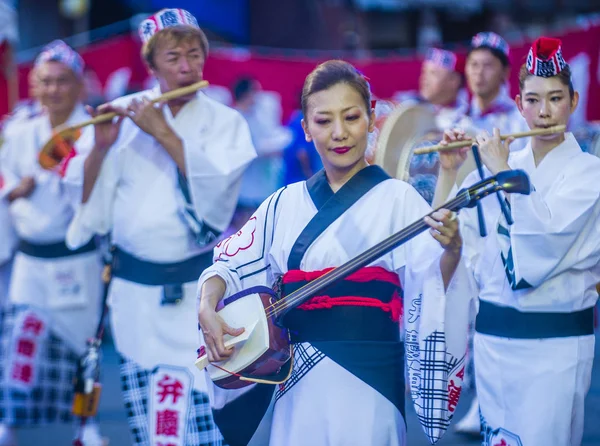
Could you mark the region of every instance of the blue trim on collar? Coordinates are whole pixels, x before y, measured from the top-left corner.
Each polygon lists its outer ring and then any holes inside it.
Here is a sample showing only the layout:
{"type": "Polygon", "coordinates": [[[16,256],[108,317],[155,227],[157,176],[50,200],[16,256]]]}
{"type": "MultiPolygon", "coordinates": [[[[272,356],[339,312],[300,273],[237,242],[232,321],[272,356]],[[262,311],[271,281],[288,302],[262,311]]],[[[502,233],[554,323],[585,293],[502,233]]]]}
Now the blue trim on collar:
{"type": "Polygon", "coordinates": [[[318,211],[303,230],[294,244],[290,253],[287,264],[289,270],[300,269],[301,261],[305,253],[315,240],[336,220],[364,195],[381,182],[391,178],[380,166],[372,165],[363,169],[357,173],[334,194],[329,186],[324,170],[317,173],[306,182],[309,193],[318,211]]]}

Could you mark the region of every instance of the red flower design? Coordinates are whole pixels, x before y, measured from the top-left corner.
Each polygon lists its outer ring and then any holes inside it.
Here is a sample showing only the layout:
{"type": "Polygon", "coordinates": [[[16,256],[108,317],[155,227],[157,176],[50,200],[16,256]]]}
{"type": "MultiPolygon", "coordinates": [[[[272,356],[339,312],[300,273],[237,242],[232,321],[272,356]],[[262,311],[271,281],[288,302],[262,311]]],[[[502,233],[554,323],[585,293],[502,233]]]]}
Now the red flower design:
{"type": "Polygon", "coordinates": [[[221,248],[221,252],[217,258],[217,260],[226,257],[234,257],[239,252],[250,248],[253,244],[255,239],[256,223],[256,217],[252,217],[248,221],[242,228],[242,229],[228,238],[218,244],[217,247],[221,248]]]}

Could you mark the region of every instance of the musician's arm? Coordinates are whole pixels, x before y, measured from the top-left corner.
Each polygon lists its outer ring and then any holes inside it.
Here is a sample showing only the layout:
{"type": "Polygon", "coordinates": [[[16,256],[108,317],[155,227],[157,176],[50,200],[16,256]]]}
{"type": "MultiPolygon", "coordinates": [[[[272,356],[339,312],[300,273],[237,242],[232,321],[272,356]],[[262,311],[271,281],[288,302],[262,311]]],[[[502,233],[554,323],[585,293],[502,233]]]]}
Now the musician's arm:
{"type": "Polygon", "coordinates": [[[202,285],[199,300],[199,309],[201,312],[207,310],[214,310],[225,294],[227,286],[225,280],[218,275],[214,275],[206,279],[202,285]]]}
{"type": "Polygon", "coordinates": [[[185,176],[187,175],[184,146],[183,140],[174,132],[172,128],[167,125],[165,127],[154,132],[153,135],[157,141],[167,152],[176,164],[180,172],[185,176]]]}
{"type": "Polygon", "coordinates": [[[81,201],[82,204],[87,203],[98,179],[102,165],[107,154],[107,150],[101,150],[94,148],[86,158],[84,163],[83,186],[81,201]]]}
{"type": "Polygon", "coordinates": [[[198,307],[198,321],[206,347],[208,351],[208,358],[211,362],[224,360],[232,354],[233,348],[225,348],[223,336],[227,334],[235,337],[241,335],[244,331],[244,327],[231,327],[220,317],[216,311],[216,307],[218,303],[223,297],[226,289],[226,285],[223,279],[217,275],[207,279],[202,285],[200,300],[198,307]]]}
{"type": "Polygon", "coordinates": [[[75,150],[77,154],[69,160],[62,182],[67,193],[74,211],[74,216],[69,226],[66,239],[68,246],[72,249],[76,249],[89,241],[96,234],[105,234],[110,231],[112,224],[112,212],[114,199],[119,178],[119,151],[116,144],[108,150],[100,151],[94,144],[94,130],[90,127],[84,133],[76,145],[75,150]]]}
{"type": "Polygon", "coordinates": [[[447,201],[451,194],[454,195],[456,188],[456,182],[458,173],[458,169],[448,169],[440,168],[439,174],[436,185],[432,206],[435,210],[447,201]]]}
{"type": "MultiPolygon", "coordinates": [[[[448,197],[456,191],[456,183],[459,170],[466,160],[469,147],[458,148],[460,149],[448,150],[440,150],[438,153],[440,165],[434,196],[432,206],[435,210],[448,200],[448,197]]],[[[440,146],[462,140],[466,137],[464,131],[460,129],[445,130],[440,146]]]]}
{"type": "Polygon", "coordinates": [[[176,164],[179,170],[184,176],[187,174],[183,142],[166,120],[163,108],[168,106],[167,103],[163,103],[159,106],[154,105],[146,96],[141,98],[133,98],[129,104],[126,112],[128,117],[143,131],[154,137],[159,144],[164,148],[176,164]]]}
{"type": "Polygon", "coordinates": [[[77,144],[78,148],[76,153],[85,153],[87,156],[84,163],[83,170],[83,188],[81,198],[81,203],[85,204],[89,199],[100,174],[101,168],[107,155],[111,149],[116,143],[119,137],[123,120],[126,112],[123,108],[110,104],[106,104],[99,107],[95,110],[91,107],[87,107],[88,112],[92,118],[104,113],[116,113],[118,117],[112,120],[93,125],[93,131],[89,128],[85,129],[82,137],[82,141],[77,144]]]}
{"type": "Polygon", "coordinates": [[[230,356],[233,350],[224,348],[223,335],[228,334],[235,336],[239,335],[244,331],[237,327],[230,327],[222,319],[216,311],[216,307],[223,297],[228,296],[257,285],[268,286],[274,282],[269,262],[272,237],[276,222],[275,204],[278,198],[285,189],[281,189],[266,200],[244,226],[235,234],[219,243],[214,249],[214,264],[201,274],[198,284],[198,300],[197,304],[198,320],[202,333],[201,342],[205,343],[209,361],[218,361],[230,356]]]}

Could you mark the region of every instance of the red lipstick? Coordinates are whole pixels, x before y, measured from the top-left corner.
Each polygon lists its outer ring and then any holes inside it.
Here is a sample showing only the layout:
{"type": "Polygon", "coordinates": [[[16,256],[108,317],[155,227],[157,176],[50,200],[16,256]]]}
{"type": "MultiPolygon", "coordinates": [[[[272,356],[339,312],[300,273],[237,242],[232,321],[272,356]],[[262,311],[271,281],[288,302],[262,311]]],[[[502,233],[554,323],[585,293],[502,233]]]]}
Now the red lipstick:
{"type": "Polygon", "coordinates": [[[332,149],[335,153],[340,154],[344,154],[351,150],[351,147],[345,146],[341,147],[337,147],[332,149]]]}

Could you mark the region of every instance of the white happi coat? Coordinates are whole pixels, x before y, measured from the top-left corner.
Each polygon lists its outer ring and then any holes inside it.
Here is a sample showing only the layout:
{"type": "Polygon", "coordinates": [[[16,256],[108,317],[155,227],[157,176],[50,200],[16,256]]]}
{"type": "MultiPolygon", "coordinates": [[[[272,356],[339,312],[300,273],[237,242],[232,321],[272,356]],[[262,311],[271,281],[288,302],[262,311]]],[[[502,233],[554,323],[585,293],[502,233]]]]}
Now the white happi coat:
{"type": "MultiPolygon", "coordinates": [[[[581,151],[572,134],[567,133],[565,141],[547,154],[536,168],[530,144],[522,151],[510,155],[509,166],[527,171],[535,190],[529,195],[510,194],[510,205],[514,223],[510,228],[510,244],[514,261],[514,280],[518,283],[522,278],[533,287],[514,291],[508,281],[501,257],[500,235],[496,232],[500,210],[496,198],[483,201],[489,236],[483,239],[479,235],[475,209],[461,210],[462,231],[465,241],[465,252],[479,289],[480,299],[524,312],[572,312],[593,307],[599,298],[594,285],[600,281],[600,185],[596,179],[600,166],[600,159],[581,151]]],[[[580,445],[583,433],[584,399],[590,385],[594,348],[594,335],[535,339],[515,339],[476,333],[474,343],[477,392],[486,431],[485,445],[492,446],[504,440],[508,446],[534,446],[539,445],[571,446],[580,445]]],[[[476,181],[479,176],[474,172],[465,181],[465,186],[476,181]]]]}
{"type": "MultiPolygon", "coordinates": [[[[399,275],[404,292],[407,361],[412,398],[427,434],[433,442],[441,436],[453,414],[464,368],[469,294],[465,267],[461,261],[448,289],[445,294],[439,264],[441,248],[429,234],[422,234],[371,264],[399,275]],[[422,371],[421,362],[435,348],[435,373],[422,371]],[[430,345],[436,331],[445,333],[445,338],[439,337],[430,345]]],[[[327,444],[333,446],[372,445],[406,445],[405,423],[400,412],[388,399],[331,359],[324,357],[274,403],[271,428],[266,415],[250,444],[286,446],[327,444]]],[[[215,264],[203,273],[199,281],[199,291],[207,278],[217,275],[225,279],[227,296],[256,285],[270,286],[287,271],[288,256],[298,236],[317,211],[304,181],[278,191],[262,204],[254,215],[240,231],[215,249],[215,264]]],[[[300,268],[304,271],[317,271],[341,265],[428,213],[431,209],[412,187],[400,180],[388,179],[371,189],[326,229],[305,252],[300,268]]],[[[253,387],[237,391],[221,389],[213,386],[210,395],[214,409],[220,409],[253,387]]],[[[301,345],[309,352],[316,350],[307,342],[301,345]]],[[[309,368],[311,360],[296,357],[295,362],[305,361],[309,368]]]]}
{"type": "MultiPolygon", "coordinates": [[[[92,336],[99,317],[101,290],[101,264],[97,252],[92,252],[55,259],[44,259],[17,252],[14,262],[9,293],[10,303],[31,305],[50,316],[53,332],[70,345],[77,353],[84,353],[87,338],[92,336]]],[[[18,237],[30,243],[45,244],[64,242],[69,224],[73,215],[69,198],[56,172],[42,169],[38,161],[39,151],[52,134],[49,118],[43,114],[22,124],[9,134],[2,150],[1,172],[5,183],[0,193],[0,197],[4,202],[6,197],[20,182],[23,177],[33,176],[37,185],[29,197],[15,200],[9,206],[9,212],[18,237]]],[[[71,125],[90,118],[81,105],[77,105],[65,125],[71,125]]]]}
{"type": "MultiPolygon", "coordinates": [[[[18,240],[9,212],[9,203],[5,200],[0,200],[0,308],[2,308],[7,299],[12,269],[12,262],[15,250],[18,240]]],[[[17,106],[12,114],[2,122],[2,132],[0,138],[5,140],[17,131],[21,126],[26,125],[28,121],[41,113],[41,106],[36,102],[30,105],[29,100],[26,106],[21,107],[17,106]],[[38,104],[38,106],[33,107],[33,104],[38,104]]],[[[5,182],[1,175],[1,167],[0,170],[0,194],[5,182]]],[[[0,145],[0,167],[2,163],[2,154],[7,152],[2,150],[3,145],[0,145]]]]}
{"type": "MultiPolygon", "coordinates": [[[[111,234],[113,244],[142,260],[158,263],[180,262],[205,251],[196,244],[187,223],[181,215],[184,204],[178,184],[177,166],[165,149],[127,118],[123,123],[118,139],[106,157],[89,200],[82,206],[81,199],[84,173],[83,163],[93,144],[93,129],[83,136],[78,148],[80,155],[72,159],[65,177],[65,183],[72,191],[77,210],[66,241],[73,247],[81,246],[95,234],[111,234]]],[[[173,117],[168,106],[163,109],[167,122],[183,141],[188,183],[195,211],[198,217],[220,232],[226,230],[234,213],[242,171],[255,156],[247,124],[239,113],[207,97],[201,92],[173,117]]],[[[197,318],[195,306],[195,281],[183,286],[184,297],[178,305],[160,306],[164,287],[144,285],[113,277],[109,293],[113,332],[118,352],[148,371],[160,364],[187,368],[194,374],[200,374],[193,364],[197,348],[197,318]]],[[[157,88],[115,100],[114,105],[125,106],[135,97],[156,98],[161,92],[157,88]]],[[[194,379],[194,387],[199,390],[205,389],[204,379],[194,379]]]]}

